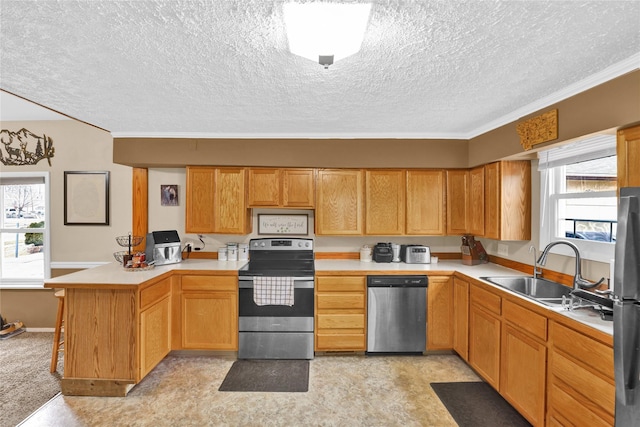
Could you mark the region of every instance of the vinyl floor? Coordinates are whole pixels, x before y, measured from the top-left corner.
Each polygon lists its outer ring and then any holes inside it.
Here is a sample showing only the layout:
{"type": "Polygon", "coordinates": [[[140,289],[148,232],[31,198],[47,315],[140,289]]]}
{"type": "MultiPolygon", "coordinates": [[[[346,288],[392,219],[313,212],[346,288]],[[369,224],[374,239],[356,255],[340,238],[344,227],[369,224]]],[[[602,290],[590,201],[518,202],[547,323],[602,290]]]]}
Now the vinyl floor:
{"type": "Polygon", "coordinates": [[[99,397],[57,396],[21,424],[25,427],[62,426],[66,427],[85,426],[456,426],[455,422],[430,386],[430,382],[465,381],[480,381],[479,377],[456,355],[442,354],[419,356],[364,356],[360,355],[320,356],[311,361],[309,369],[309,391],[304,393],[234,392],[217,391],[235,359],[217,356],[187,356],[170,354],[125,397],[99,397]]]}

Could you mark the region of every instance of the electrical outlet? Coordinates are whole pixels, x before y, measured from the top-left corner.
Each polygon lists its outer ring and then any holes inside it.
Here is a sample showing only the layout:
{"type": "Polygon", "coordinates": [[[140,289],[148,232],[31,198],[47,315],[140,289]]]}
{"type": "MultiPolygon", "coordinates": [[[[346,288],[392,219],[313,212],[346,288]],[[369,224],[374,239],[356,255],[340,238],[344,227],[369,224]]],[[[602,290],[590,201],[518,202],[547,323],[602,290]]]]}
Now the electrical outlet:
{"type": "Polygon", "coordinates": [[[497,251],[499,256],[506,257],[509,255],[508,245],[499,243],[498,245],[498,249],[497,251]]]}

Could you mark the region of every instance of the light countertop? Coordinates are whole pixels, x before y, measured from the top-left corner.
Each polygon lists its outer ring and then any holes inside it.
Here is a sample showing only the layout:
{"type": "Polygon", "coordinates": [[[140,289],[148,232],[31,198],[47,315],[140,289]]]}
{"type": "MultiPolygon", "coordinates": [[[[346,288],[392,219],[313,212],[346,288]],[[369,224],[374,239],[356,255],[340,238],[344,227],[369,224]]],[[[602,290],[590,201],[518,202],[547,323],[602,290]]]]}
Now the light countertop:
{"type": "MultiPolygon", "coordinates": [[[[127,271],[119,264],[114,262],[97,267],[46,280],[45,288],[55,288],[61,285],[79,285],[86,284],[121,285],[126,288],[139,285],[171,271],[229,271],[236,272],[245,265],[246,261],[237,262],[202,259],[185,260],[180,263],[160,266],[144,271],[127,271]]],[[[362,262],[358,260],[315,260],[315,269],[317,273],[333,271],[358,272],[369,275],[390,273],[425,274],[431,273],[452,274],[456,271],[476,279],[487,276],[526,276],[522,272],[494,264],[464,265],[460,260],[443,260],[433,264],[378,263],[374,262],[362,262]]],[[[548,310],[553,311],[603,332],[612,335],[613,331],[613,322],[602,320],[597,312],[588,308],[569,311],[562,308],[543,305],[532,300],[527,300],[548,310]]],[[[519,295],[506,289],[485,281],[483,282],[519,297],[519,295]]]]}

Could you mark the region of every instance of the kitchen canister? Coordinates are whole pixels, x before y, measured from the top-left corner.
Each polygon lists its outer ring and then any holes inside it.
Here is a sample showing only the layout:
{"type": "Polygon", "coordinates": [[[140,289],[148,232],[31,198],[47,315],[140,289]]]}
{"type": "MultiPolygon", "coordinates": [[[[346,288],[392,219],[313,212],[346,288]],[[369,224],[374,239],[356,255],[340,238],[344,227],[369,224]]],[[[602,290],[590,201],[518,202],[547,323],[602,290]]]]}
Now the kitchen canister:
{"type": "Polygon", "coordinates": [[[228,260],[227,253],[227,247],[220,247],[218,250],[218,260],[221,261],[226,261],[228,260]]]}
{"type": "Polygon", "coordinates": [[[227,257],[229,261],[238,261],[238,244],[236,243],[227,243],[227,257]]]}
{"type": "Polygon", "coordinates": [[[238,261],[248,261],[249,249],[249,244],[245,243],[241,243],[239,244],[238,245],[238,261]]]}
{"type": "Polygon", "coordinates": [[[365,262],[371,262],[372,260],[372,248],[367,245],[364,245],[360,250],[360,261],[365,262]]]}

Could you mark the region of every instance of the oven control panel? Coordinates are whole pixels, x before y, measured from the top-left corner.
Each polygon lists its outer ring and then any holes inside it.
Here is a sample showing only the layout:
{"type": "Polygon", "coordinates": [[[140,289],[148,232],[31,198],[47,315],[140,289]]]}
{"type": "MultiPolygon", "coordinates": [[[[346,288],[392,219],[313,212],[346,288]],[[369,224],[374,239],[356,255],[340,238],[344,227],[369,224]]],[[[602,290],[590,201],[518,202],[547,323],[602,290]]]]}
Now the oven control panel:
{"type": "Polygon", "coordinates": [[[250,242],[250,250],[280,250],[289,251],[304,250],[306,251],[313,250],[313,239],[292,238],[288,239],[276,238],[264,238],[262,239],[252,239],[250,242]]]}

